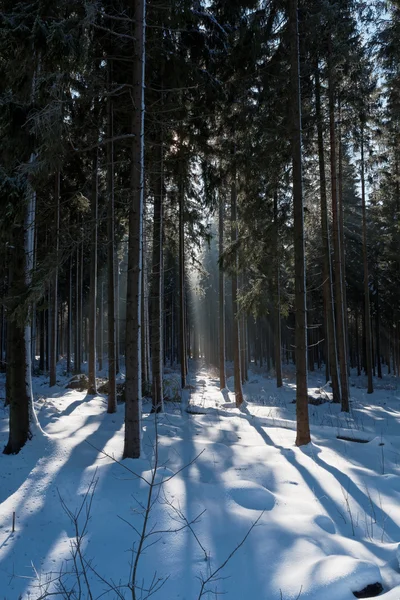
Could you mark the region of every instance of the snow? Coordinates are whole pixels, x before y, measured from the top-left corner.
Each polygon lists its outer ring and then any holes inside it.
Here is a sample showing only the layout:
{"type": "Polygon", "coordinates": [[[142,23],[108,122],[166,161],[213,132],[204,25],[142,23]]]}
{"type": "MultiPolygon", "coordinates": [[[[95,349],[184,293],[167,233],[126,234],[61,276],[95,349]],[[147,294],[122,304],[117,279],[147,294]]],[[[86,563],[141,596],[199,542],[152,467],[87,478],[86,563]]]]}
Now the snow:
{"type": "MultiPolygon", "coordinates": [[[[65,572],[64,583],[73,586],[71,547],[74,543],[74,528],[63,506],[76,514],[92,481],[97,482],[93,496],[86,533],[82,545],[93,598],[133,597],[128,589],[133,548],[137,549],[154,466],[156,429],[158,433],[158,467],[153,488],[146,546],[138,565],[138,585],[149,586],[154,576],[164,585],[154,596],[166,600],[197,600],[203,580],[232,556],[205,588],[204,598],[215,598],[214,593],[224,593],[228,600],[353,600],[353,592],[379,581],[384,585],[383,600],[400,600],[400,470],[400,389],[397,379],[386,375],[372,396],[366,394],[364,379],[351,375],[352,415],[346,415],[330,402],[310,407],[312,443],[299,449],[295,445],[294,373],[287,369],[283,388],[276,389],[274,379],[254,368],[244,389],[246,403],[242,411],[235,408],[232,379],[228,379],[228,389],[219,392],[217,376],[202,366],[196,373],[192,365],[191,385],[178,396],[176,386],[179,376],[171,371],[166,376],[172,401],[166,402],[166,412],[158,417],[150,414],[150,405],[144,402],[142,459],[121,461],[123,442],[123,404],[113,416],[106,413],[106,398],[65,389],[67,379],[60,374],[58,387],[50,389],[45,378],[33,378],[35,403],[41,428],[17,456],[0,455],[0,600],[36,600],[46,590],[46,582],[65,572]],[[111,591],[106,581],[119,588],[121,596],[111,591]],[[17,526],[12,534],[13,511],[17,526]]],[[[310,395],[317,397],[331,395],[321,372],[310,373],[310,395]]],[[[7,409],[0,409],[0,445],[7,442],[7,409]]],[[[79,514],[80,528],[85,527],[86,507],[79,514]]],[[[82,598],[89,598],[82,578],[82,598]]],[[[5,382],[0,379],[0,397],[5,382]]]]}

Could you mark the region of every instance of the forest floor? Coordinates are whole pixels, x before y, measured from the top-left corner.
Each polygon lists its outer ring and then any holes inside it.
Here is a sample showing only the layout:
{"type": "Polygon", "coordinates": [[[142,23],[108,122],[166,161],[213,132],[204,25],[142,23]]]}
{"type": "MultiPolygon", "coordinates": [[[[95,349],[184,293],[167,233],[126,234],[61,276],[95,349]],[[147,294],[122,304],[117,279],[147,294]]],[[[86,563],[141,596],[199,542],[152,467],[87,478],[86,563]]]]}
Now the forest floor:
{"type": "MultiPolygon", "coordinates": [[[[123,404],[115,415],[106,414],[106,398],[65,389],[66,377],[60,374],[58,387],[50,389],[45,378],[34,379],[36,407],[43,432],[36,435],[17,456],[0,455],[0,600],[37,599],[51,589],[50,579],[69,588],[76,584],[77,598],[100,599],[133,598],[126,586],[131,576],[132,548],[137,549],[155,456],[157,438],[158,461],[145,546],[138,562],[136,583],[143,589],[164,584],[153,597],[165,600],[198,600],[202,583],[210,577],[202,598],[214,598],[223,593],[228,600],[353,600],[354,592],[381,581],[384,600],[400,600],[400,573],[397,551],[400,540],[400,380],[390,376],[375,381],[375,394],[366,395],[364,378],[351,377],[352,412],[348,416],[330,402],[310,406],[313,442],[304,448],[295,447],[295,387],[293,370],[285,372],[284,387],[278,390],[272,377],[253,369],[244,388],[246,404],[242,412],[235,408],[231,391],[219,392],[217,374],[200,367],[191,374],[190,388],[179,398],[179,376],[171,371],[165,375],[167,388],[175,390],[176,401],[166,403],[166,412],[157,418],[149,413],[150,405],[144,404],[143,459],[120,461],[123,445],[123,404]],[[81,530],[86,527],[81,547],[90,594],[79,564],[77,581],[71,556],[75,542],[75,530],[67,509],[76,515],[90,487],[89,494],[77,521],[81,530]],[[16,517],[15,532],[11,532],[13,511],[16,517]],[[89,520],[85,509],[90,505],[89,520]]],[[[309,375],[310,394],[318,403],[330,396],[322,373],[314,372],[309,375]]],[[[0,408],[0,448],[6,444],[8,411],[0,408]]],[[[0,397],[4,395],[4,379],[0,379],[0,397]]]]}

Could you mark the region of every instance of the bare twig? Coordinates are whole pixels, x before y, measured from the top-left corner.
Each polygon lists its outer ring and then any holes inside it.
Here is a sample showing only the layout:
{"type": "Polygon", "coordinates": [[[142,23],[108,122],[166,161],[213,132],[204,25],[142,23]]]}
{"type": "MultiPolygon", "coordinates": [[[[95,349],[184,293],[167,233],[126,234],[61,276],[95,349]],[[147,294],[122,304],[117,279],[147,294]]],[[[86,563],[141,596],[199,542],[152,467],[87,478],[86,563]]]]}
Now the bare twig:
{"type": "Polygon", "coordinates": [[[211,581],[216,581],[218,573],[222,570],[236,553],[243,545],[254,528],[258,523],[264,514],[263,510],[256,520],[251,526],[243,538],[227,557],[224,562],[219,565],[219,567],[212,571],[210,575],[205,579],[201,579],[201,585],[197,600],[200,600],[209,590],[206,589],[206,587],[211,581]]]}

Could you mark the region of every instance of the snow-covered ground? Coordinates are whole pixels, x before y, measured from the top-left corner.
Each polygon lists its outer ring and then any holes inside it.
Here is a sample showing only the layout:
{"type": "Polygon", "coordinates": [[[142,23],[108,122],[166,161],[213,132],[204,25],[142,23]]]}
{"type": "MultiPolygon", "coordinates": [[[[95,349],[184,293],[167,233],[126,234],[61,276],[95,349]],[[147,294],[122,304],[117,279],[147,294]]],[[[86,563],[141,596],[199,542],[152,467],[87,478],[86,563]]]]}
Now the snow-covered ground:
{"type": "MultiPolygon", "coordinates": [[[[400,381],[388,376],[376,383],[376,392],[368,397],[363,380],[352,376],[352,415],[345,415],[333,404],[310,405],[312,444],[302,448],[295,447],[295,388],[292,373],[287,372],[283,388],[277,391],[274,380],[254,370],[244,388],[247,403],[243,411],[235,409],[231,392],[218,390],[218,377],[204,368],[192,374],[192,389],[184,391],[183,401],[166,403],[166,413],[158,416],[158,465],[144,550],[138,563],[136,584],[144,589],[154,583],[163,587],[152,597],[164,600],[198,600],[202,583],[233,554],[224,567],[205,585],[203,599],[223,592],[228,600],[353,600],[353,592],[381,581],[384,600],[400,600],[400,571],[397,556],[400,531],[400,381]],[[362,439],[360,444],[337,437],[362,439]]],[[[45,592],[47,580],[74,571],[71,553],[76,534],[65,508],[76,513],[91,482],[97,481],[82,547],[85,570],[93,595],[88,595],[84,575],[80,576],[81,598],[133,598],[128,588],[133,557],[132,549],[137,549],[155,456],[155,418],[144,404],[143,459],[119,462],[123,445],[123,404],[116,415],[107,415],[105,397],[64,389],[66,379],[60,376],[60,386],[50,390],[43,378],[35,381],[36,406],[43,434],[34,437],[17,456],[0,455],[0,600],[36,599],[45,592]],[[12,534],[13,512],[17,523],[12,534]]],[[[319,398],[324,381],[322,373],[310,374],[310,394],[319,398]]],[[[7,440],[7,410],[0,409],[0,448],[7,440]]],[[[73,574],[60,577],[67,587],[74,584],[73,574]]],[[[176,376],[168,373],[168,385],[176,390],[176,376]]],[[[80,528],[86,525],[86,508],[79,515],[80,528]]]]}

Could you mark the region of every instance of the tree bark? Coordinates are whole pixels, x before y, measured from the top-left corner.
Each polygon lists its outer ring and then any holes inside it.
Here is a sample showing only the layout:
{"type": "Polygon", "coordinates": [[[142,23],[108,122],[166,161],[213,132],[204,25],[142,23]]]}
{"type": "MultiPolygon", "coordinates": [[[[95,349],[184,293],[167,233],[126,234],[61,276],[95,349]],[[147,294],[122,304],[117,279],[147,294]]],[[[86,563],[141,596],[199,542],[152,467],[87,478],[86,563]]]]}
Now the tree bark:
{"type": "Polygon", "coordinates": [[[222,258],[224,250],[224,200],[221,194],[220,196],[219,201],[219,366],[220,388],[221,390],[226,388],[225,347],[225,280],[223,266],[223,260],[222,258]]]}
{"type": "Polygon", "coordinates": [[[341,400],[342,411],[349,412],[349,391],[348,378],[347,347],[345,335],[343,295],[343,280],[341,270],[341,246],[338,201],[336,155],[335,107],[334,88],[331,49],[331,42],[329,39],[328,60],[328,84],[329,106],[330,138],[331,185],[332,199],[333,237],[335,280],[336,320],[338,352],[340,368],[341,400]]]}
{"type": "Polygon", "coordinates": [[[294,238],[295,282],[295,347],[296,369],[296,407],[297,427],[296,446],[306,445],[311,441],[309,425],[308,401],[307,366],[307,332],[306,289],[305,254],[303,193],[302,174],[302,133],[301,110],[300,70],[299,51],[298,16],[298,5],[297,0],[289,0],[289,23],[291,63],[292,113],[292,153],[293,175],[294,238]]]}
{"type": "MultiPolygon", "coordinates": [[[[341,267],[342,285],[343,307],[344,333],[347,361],[348,377],[350,373],[349,366],[349,334],[348,313],[347,296],[346,273],[346,255],[345,248],[344,225],[344,210],[343,187],[343,154],[342,131],[341,122],[342,116],[340,100],[339,98],[338,105],[338,118],[339,122],[338,131],[338,202],[339,222],[340,244],[340,253],[341,267]]],[[[349,380],[346,381],[349,387],[349,380]]]]}
{"type": "MultiPolygon", "coordinates": [[[[107,108],[107,129],[109,141],[107,145],[107,233],[108,237],[107,254],[107,305],[108,361],[108,391],[107,412],[111,414],[117,412],[116,371],[116,332],[115,281],[116,277],[115,272],[115,235],[114,182],[114,145],[112,140],[114,132],[113,121],[113,108],[111,94],[108,99],[107,108]]],[[[108,85],[109,91],[111,91],[112,79],[112,68],[108,64],[108,85]]]]}
{"type": "Polygon", "coordinates": [[[186,342],[185,315],[185,280],[184,257],[184,189],[183,172],[180,173],[179,190],[179,312],[180,334],[180,355],[181,377],[181,386],[183,390],[186,386],[186,342]]]}
{"type": "Polygon", "coordinates": [[[68,307],[67,330],[67,361],[66,370],[69,375],[71,368],[72,346],[72,314],[73,310],[72,303],[72,271],[73,267],[72,256],[69,260],[69,265],[67,277],[68,279],[68,307]]]}
{"type": "Polygon", "coordinates": [[[236,166],[234,165],[233,169],[231,187],[231,243],[232,241],[234,260],[232,278],[232,318],[233,340],[234,372],[234,384],[236,405],[239,409],[244,400],[243,397],[241,370],[240,351],[240,327],[238,305],[238,258],[237,243],[238,239],[237,218],[237,195],[236,172],[236,166]]]}
{"type": "MultiPolygon", "coordinates": [[[[6,376],[6,387],[9,406],[9,436],[7,444],[4,450],[4,454],[17,454],[25,444],[32,436],[34,428],[39,428],[34,408],[33,401],[31,371],[31,336],[30,315],[18,314],[20,299],[24,297],[31,281],[33,264],[35,214],[36,194],[28,185],[29,197],[27,204],[25,198],[21,199],[23,210],[17,222],[13,226],[11,237],[11,243],[9,284],[11,303],[7,314],[8,320],[7,326],[8,340],[7,348],[8,352],[6,376]]],[[[30,160],[34,161],[34,154],[30,160]]]]}
{"type": "Polygon", "coordinates": [[[376,347],[377,365],[377,370],[378,378],[382,380],[382,369],[381,350],[380,327],[380,312],[379,289],[379,285],[377,281],[376,283],[375,308],[376,309],[375,322],[376,347]]]}
{"type": "Polygon", "coordinates": [[[320,90],[319,69],[318,63],[315,75],[315,92],[319,163],[320,189],[321,228],[323,248],[323,291],[324,311],[326,318],[326,329],[328,340],[327,345],[330,369],[330,375],[332,383],[333,403],[341,403],[341,395],[339,381],[335,319],[332,284],[332,274],[330,241],[326,185],[325,164],[323,130],[320,90]]]}
{"type": "Polygon", "coordinates": [[[367,392],[369,394],[373,393],[372,362],[372,341],[371,326],[370,311],[369,288],[368,254],[367,249],[367,234],[366,211],[365,177],[364,143],[364,128],[362,123],[361,125],[361,185],[362,207],[362,230],[363,234],[362,238],[363,254],[364,288],[365,339],[366,363],[366,372],[368,381],[367,392]]]}
{"type": "Polygon", "coordinates": [[[55,258],[55,270],[51,287],[51,291],[50,295],[51,301],[49,312],[51,318],[50,333],[51,344],[50,345],[50,379],[49,386],[52,387],[56,384],[57,347],[58,313],[58,274],[59,234],[60,212],[60,172],[58,171],[55,177],[55,223],[54,236],[55,258]]]}
{"type": "Polygon", "coordinates": [[[88,395],[94,395],[97,393],[96,378],[96,323],[97,301],[97,241],[98,219],[98,156],[96,149],[93,161],[91,207],[91,235],[90,258],[90,290],[89,295],[88,344],[88,395]]]}
{"type": "Polygon", "coordinates": [[[145,59],[145,0],[135,0],[134,7],[134,22],[135,53],[133,62],[132,115],[131,131],[134,136],[132,144],[131,171],[131,199],[129,215],[128,266],[127,281],[126,336],[125,437],[124,450],[123,454],[124,458],[140,458],[141,446],[141,330],[141,286],[143,219],[144,161],[144,81],[145,59]]]}
{"type": "Polygon", "coordinates": [[[279,236],[278,209],[278,193],[275,189],[274,196],[274,242],[276,261],[274,268],[274,342],[275,362],[276,382],[277,388],[283,387],[282,374],[281,347],[281,324],[280,301],[280,259],[279,236]]]}
{"type": "Polygon", "coordinates": [[[105,282],[101,281],[99,287],[99,296],[98,319],[98,370],[101,371],[103,370],[103,361],[104,335],[104,283],[105,282]]]}
{"type": "Polygon", "coordinates": [[[163,141],[162,136],[158,141],[159,145],[159,152],[155,166],[157,173],[154,184],[154,205],[153,228],[153,244],[152,265],[150,293],[151,336],[150,341],[151,349],[152,371],[152,411],[163,412],[163,363],[162,359],[163,337],[162,306],[163,306],[162,290],[163,274],[163,250],[162,246],[163,236],[163,212],[164,158],[163,141]]]}

